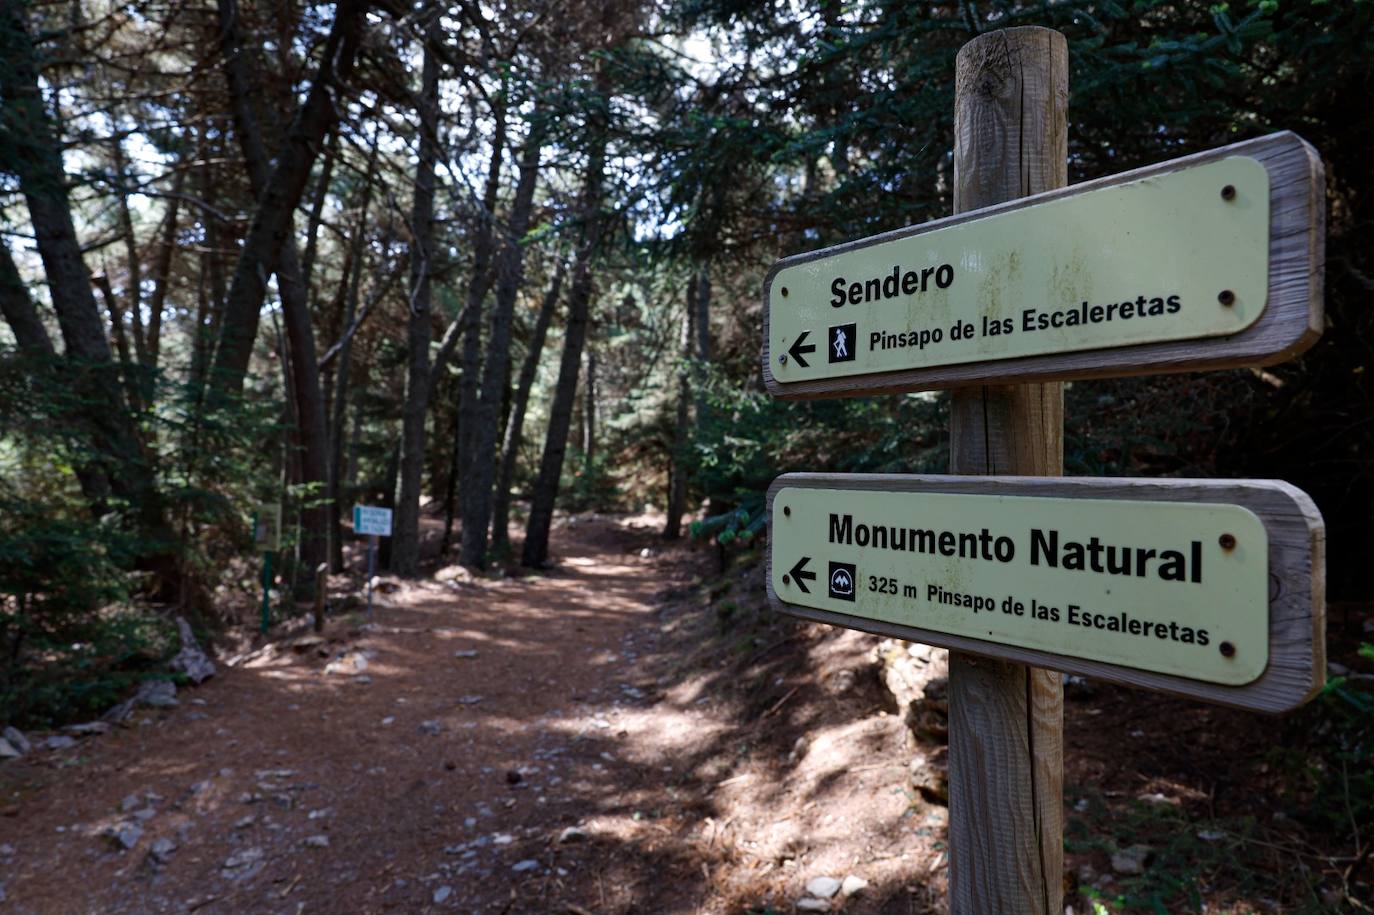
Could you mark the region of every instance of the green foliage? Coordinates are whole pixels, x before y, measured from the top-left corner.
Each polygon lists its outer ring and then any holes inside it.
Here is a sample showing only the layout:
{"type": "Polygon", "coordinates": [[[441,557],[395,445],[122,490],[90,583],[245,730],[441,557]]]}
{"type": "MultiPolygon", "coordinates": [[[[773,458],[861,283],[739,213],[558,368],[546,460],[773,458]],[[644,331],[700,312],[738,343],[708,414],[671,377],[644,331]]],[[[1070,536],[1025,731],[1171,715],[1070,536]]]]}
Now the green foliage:
{"type": "Polygon", "coordinates": [[[700,495],[717,513],[691,525],[692,537],[713,537],[721,545],[749,545],[766,525],[763,496],[769,484],[781,473],[798,470],[883,473],[906,472],[941,472],[947,467],[947,397],[927,395],[788,403],[733,384],[719,367],[701,371],[703,398],[686,467],[700,495]]]}
{"type": "Polygon", "coordinates": [[[127,571],[131,545],[114,524],[90,521],[57,513],[51,505],[20,498],[0,484],[0,720],[42,725],[103,711],[132,682],[140,678],[172,643],[171,628],[128,606],[131,578],[127,571]]]}
{"type": "Polygon", "coordinates": [[[277,487],[259,444],[282,436],[273,407],[242,402],[214,412],[201,409],[194,386],[172,384],[147,372],[145,389],[158,407],[134,416],[146,444],[161,448],[158,497],[172,527],[157,535],[144,524],[146,506],[127,505],[109,496],[97,517],[81,486],[82,473],[117,473],[118,466],[89,433],[87,386],[63,383],[78,367],[0,351],[0,719],[39,725],[96,714],[120,698],[130,684],[150,675],[175,643],[174,630],[137,597],[157,583],[143,558],[172,551],[177,575],[183,609],[194,614],[208,610],[208,594],[223,564],[249,547],[246,517],[257,502],[273,498],[277,487]]]}
{"type": "Polygon", "coordinates": [[[623,505],[623,494],[614,471],[617,465],[615,458],[604,453],[597,453],[590,463],[579,449],[569,449],[568,458],[564,463],[563,478],[560,487],[559,502],[568,512],[605,511],[615,510],[623,505]]]}

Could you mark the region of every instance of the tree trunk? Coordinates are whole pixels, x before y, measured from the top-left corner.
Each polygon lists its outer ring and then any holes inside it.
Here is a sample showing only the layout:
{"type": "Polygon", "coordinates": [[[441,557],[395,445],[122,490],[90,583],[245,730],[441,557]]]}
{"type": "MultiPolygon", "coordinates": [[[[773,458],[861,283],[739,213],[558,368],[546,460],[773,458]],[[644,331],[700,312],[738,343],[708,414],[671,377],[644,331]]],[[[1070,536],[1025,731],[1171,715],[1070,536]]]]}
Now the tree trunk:
{"type": "MultiPolygon", "coordinates": [[[[354,68],[366,3],[361,0],[340,0],[309,94],[296,113],[284,142],[260,191],[249,231],[240,250],[224,308],[210,380],[211,403],[218,405],[241,394],[257,332],[267,281],[292,240],[293,213],[301,198],[324,136],[335,126],[341,106],[335,99],[354,68]]],[[[219,0],[224,32],[238,34],[233,0],[219,0]]],[[[226,41],[226,73],[243,64],[241,50],[226,41]]]]}
{"type": "Polygon", "coordinates": [[[422,75],[422,90],[419,102],[420,138],[412,211],[413,238],[410,253],[410,287],[408,330],[408,370],[403,408],[399,484],[392,538],[391,570],[407,578],[418,574],[420,546],[420,503],[424,464],[425,426],[429,403],[430,383],[429,349],[432,335],[431,300],[431,277],[434,254],[434,219],[435,169],[438,152],[438,119],[440,67],[436,45],[441,39],[433,26],[427,33],[422,75]]]}
{"type": "MultiPolygon", "coordinates": [[[[299,556],[302,573],[297,581],[296,598],[313,599],[315,571],[327,554],[330,515],[327,502],[329,453],[327,430],[316,348],[306,288],[294,234],[292,212],[283,219],[284,234],[276,256],[278,286],[290,355],[291,383],[301,449],[299,482],[303,484],[299,556]]],[[[271,192],[270,183],[278,179],[280,167],[273,169],[253,107],[255,82],[250,61],[246,58],[233,0],[219,0],[226,76],[234,124],[254,195],[265,202],[271,192]]]]}
{"type": "Polygon", "coordinates": [[[531,508],[522,555],[522,565],[541,568],[548,563],[548,542],[576,396],[579,370],[589,322],[590,303],[594,284],[592,265],[598,253],[604,222],[601,210],[607,140],[604,126],[599,131],[589,155],[588,170],[584,188],[584,234],[576,262],[569,298],[569,312],[561,361],[539,473],[532,494],[531,508]]]}
{"type": "MultiPolygon", "coordinates": [[[[182,169],[177,171],[173,184],[173,196],[169,201],[159,232],[159,248],[153,267],[153,279],[154,285],[150,298],[146,346],[147,360],[145,364],[149,373],[156,373],[160,359],[163,313],[170,281],[172,260],[176,249],[176,235],[178,227],[179,205],[178,195],[184,185],[186,171],[182,169]]],[[[148,400],[153,394],[149,390],[148,400]]]]}
{"type": "Polygon", "coordinates": [[[494,492],[492,523],[492,550],[500,556],[509,552],[509,513],[515,474],[523,437],[523,426],[530,396],[550,324],[557,305],[565,272],[565,264],[560,259],[553,280],[544,298],[529,338],[515,391],[511,399],[511,413],[506,426],[497,481],[494,492]]]}
{"type": "Polygon", "coordinates": [[[670,462],[667,510],[663,537],[669,541],[681,538],[681,521],[686,509],[687,483],[685,464],[690,441],[691,373],[691,359],[695,345],[697,308],[696,298],[697,284],[693,276],[688,282],[681,338],[681,358],[677,375],[677,396],[674,437],[670,462]]]}
{"type": "Polygon", "coordinates": [[[115,377],[116,368],[72,218],[60,140],[46,109],[40,87],[36,54],[20,4],[0,4],[0,54],[8,63],[0,90],[0,138],[7,147],[7,162],[18,178],[28,209],[70,366],[70,386],[82,406],[81,418],[114,494],[132,506],[144,545],[140,565],[160,575],[159,589],[165,591],[174,585],[175,569],[172,528],[167,526],[154,469],[141,448],[136,426],[121,397],[115,377]]]}
{"type": "Polygon", "coordinates": [[[458,426],[461,421],[456,401],[453,406],[453,434],[451,438],[448,473],[445,490],[444,509],[444,529],[439,551],[441,556],[446,556],[452,544],[453,526],[456,515],[457,482],[460,470],[459,463],[459,449],[458,426]]]}
{"type": "Polygon", "coordinates": [[[337,132],[333,132],[324,160],[315,191],[307,225],[306,245],[302,260],[302,280],[308,292],[312,292],[314,267],[318,243],[318,234],[322,219],[323,207],[328,195],[332,178],[338,139],[337,132]]]}
{"type": "Polygon", "coordinates": [[[49,360],[56,358],[55,349],[33,301],[4,241],[0,238],[0,311],[13,332],[19,350],[40,359],[49,360]]]}
{"type": "MultiPolygon", "coordinates": [[[[394,510],[400,459],[400,444],[398,438],[389,453],[385,471],[382,502],[384,507],[394,510]]],[[[391,569],[394,537],[381,537],[378,551],[376,569],[391,569]]]]}
{"type": "Polygon", "coordinates": [[[93,281],[101,293],[105,301],[112,334],[115,341],[121,377],[125,393],[126,402],[135,413],[141,412],[143,407],[136,375],[136,368],[131,354],[127,332],[124,323],[123,309],[113,291],[107,273],[93,277],[93,281]]]}
{"type": "MultiPolygon", "coordinates": [[[[345,308],[334,373],[334,386],[331,404],[333,412],[329,428],[330,444],[330,460],[328,480],[330,570],[337,573],[344,571],[343,536],[343,496],[344,438],[350,389],[351,357],[365,257],[364,245],[367,235],[368,216],[376,172],[378,147],[374,139],[369,152],[368,166],[343,277],[345,308]]],[[[350,468],[356,463],[356,446],[350,456],[350,468]]],[[[361,412],[355,413],[355,428],[360,422],[361,412]]]]}
{"type": "Polygon", "coordinates": [[[460,512],[470,490],[466,473],[473,465],[480,400],[481,331],[483,302],[495,278],[491,263],[495,244],[495,210],[500,183],[506,132],[505,111],[498,107],[493,113],[496,120],[491,155],[474,247],[473,273],[469,285],[466,305],[458,319],[462,335],[459,418],[456,430],[460,467],[466,472],[459,493],[460,512]]]}
{"type": "Polygon", "coordinates": [[[507,382],[510,359],[511,331],[515,301],[523,279],[524,238],[529,226],[537,182],[543,130],[537,123],[532,129],[521,156],[520,171],[510,220],[499,258],[499,279],[490,324],[487,349],[476,419],[478,425],[472,436],[474,450],[469,464],[462,507],[462,542],[459,561],[463,564],[480,568],[485,566],[492,505],[492,489],[495,473],[497,440],[500,432],[500,407],[507,382]]]}
{"type": "Polygon", "coordinates": [[[142,315],[142,271],[137,238],[128,201],[128,191],[129,179],[126,159],[119,134],[119,122],[115,120],[115,135],[111,141],[111,161],[118,185],[116,198],[120,230],[124,240],[126,263],[125,288],[135,355],[139,366],[144,366],[148,362],[142,315]]]}
{"type": "Polygon", "coordinates": [[[596,351],[592,350],[587,353],[587,372],[584,388],[585,401],[584,408],[584,419],[585,437],[583,443],[583,472],[590,474],[594,466],[596,445],[596,380],[597,360],[596,351]]]}
{"type": "MultiPolygon", "coordinates": [[[[205,250],[201,251],[197,318],[192,345],[191,362],[188,375],[189,401],[197,406],[197,415],[203,399],[206,377],[225,296],[222,251],[225,234],[222,227],[211,217],[202,217],[201,222],[206,240],[205,250]]],[[[212,162],[220,156],[220,151],[209,143],[205,135],[209,130],[203,130],[199,157],[203,165],[198,169],[199,189],[203,198],[210,199],[216,191],[216,170],[212,162]]]]}

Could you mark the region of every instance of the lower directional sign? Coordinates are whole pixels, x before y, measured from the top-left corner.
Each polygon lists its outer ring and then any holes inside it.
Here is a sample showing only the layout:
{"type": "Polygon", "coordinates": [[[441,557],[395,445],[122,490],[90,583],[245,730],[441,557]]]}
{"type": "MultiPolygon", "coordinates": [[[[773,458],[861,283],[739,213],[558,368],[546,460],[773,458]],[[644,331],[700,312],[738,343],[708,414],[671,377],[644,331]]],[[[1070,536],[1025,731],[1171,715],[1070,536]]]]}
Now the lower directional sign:
{"type": "Polygon", "coordinates": [[[777,608],[802,617],[1235,706],[1275,712],[1299,705],[1324,684],[1323,526],[1311,499],[1287,484],[1270,481],[1200,481],[794,474],[781,477],[770,490],[769,596],[777,608]]]}

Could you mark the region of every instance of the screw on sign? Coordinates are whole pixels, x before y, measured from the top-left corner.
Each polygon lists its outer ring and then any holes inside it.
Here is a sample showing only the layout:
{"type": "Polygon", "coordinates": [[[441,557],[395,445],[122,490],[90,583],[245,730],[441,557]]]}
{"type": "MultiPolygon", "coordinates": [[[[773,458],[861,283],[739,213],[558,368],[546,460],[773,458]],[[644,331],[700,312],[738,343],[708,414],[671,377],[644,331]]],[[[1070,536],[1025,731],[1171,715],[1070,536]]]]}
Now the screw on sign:
{"type": "Polygon", "coordinates": [[[1320,158],[1304,140],[1286,131],[1066,188],[1068,68],[1066,39],[1052,30],[1030,27],[985,33],[964,46],[956,59],[954,216],[780,260],[764,279],[763,375],[772,396],[793,399],[951,389],[951,476],[787,474],[769,489],[769,599],[776,608],[796,616],[950,648],[950,908],[953,913],[1062,912],[1062,671],[1225,705],[1276,713],[1301,705],[1324,685],[1324,530],[1309,497],[1283,482],[1063,478],[1063,381],[1274,364],[1304,352],[1321,334],[1324,176],[1320,158]],[[818,567],[827,572],[827,588],[814,588],[818,567]]]}

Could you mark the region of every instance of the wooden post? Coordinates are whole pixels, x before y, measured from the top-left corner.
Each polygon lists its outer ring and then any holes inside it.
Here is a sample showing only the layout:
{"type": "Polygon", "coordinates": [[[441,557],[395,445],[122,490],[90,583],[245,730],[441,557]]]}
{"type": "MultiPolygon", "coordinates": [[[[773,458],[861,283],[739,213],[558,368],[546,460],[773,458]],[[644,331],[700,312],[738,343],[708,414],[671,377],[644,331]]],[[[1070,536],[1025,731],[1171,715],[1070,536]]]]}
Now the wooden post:
{"type": "Polygon", "coordinates": [[[325,621],[325,613],[326,595],[328,580],[328,562],[320,562],[316,568],[316,586],[313,611],[314,621],[314,631],[318,633],[323,632],[325,621]]]}
{"type": "MultiPolygon", "coordinates": [[[[952,653],[950,661],[950,910],[953,915],[1001,913],[1062,913],[1062,685],[1058,672],[952,653]]],[[[1067,42],[1060,32],[1037,27],[1018,27],[983,34],[963,46],[957,57],[955,116],[955,212],[979,208],[1066,185],[1067,42]]],[[[1062,475],[1063,465],[1063,403],[1060,383],[958,388],[951,398],[951,473],[962,474],[1062,475]]]]}

